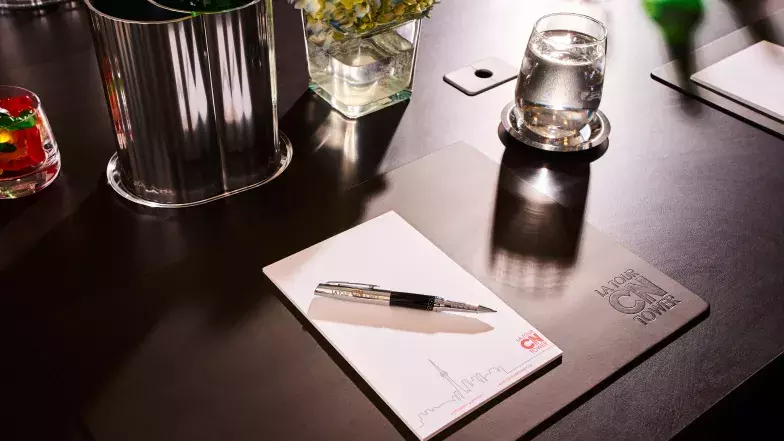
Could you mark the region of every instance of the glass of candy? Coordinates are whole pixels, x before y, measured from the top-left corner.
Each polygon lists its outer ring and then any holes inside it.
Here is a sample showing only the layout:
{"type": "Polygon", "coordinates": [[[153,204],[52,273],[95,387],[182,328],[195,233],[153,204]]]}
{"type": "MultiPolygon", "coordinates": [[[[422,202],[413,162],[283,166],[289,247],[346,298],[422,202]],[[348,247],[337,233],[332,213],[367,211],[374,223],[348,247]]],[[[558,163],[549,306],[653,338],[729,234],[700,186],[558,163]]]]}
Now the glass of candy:
{"type": "Polygon", "coordinates": [[[59,173],[61,164],[58,148],[38,97],[33,93],[23,88],[0,85],[0,199],[12,199],[33,194],[45,188],[53,182],[59,173]]]}

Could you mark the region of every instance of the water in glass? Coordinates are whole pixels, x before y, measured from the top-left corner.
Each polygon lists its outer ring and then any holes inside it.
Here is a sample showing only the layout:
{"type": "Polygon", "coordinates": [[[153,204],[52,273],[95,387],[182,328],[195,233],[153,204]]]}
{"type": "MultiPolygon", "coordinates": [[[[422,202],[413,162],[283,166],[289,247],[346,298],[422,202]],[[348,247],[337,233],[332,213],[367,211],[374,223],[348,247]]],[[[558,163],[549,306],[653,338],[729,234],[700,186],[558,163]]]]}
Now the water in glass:
{"type": "Polygon", "coordinates": [[[337,100],[350,106],[360,106],[368,104],[410,88],[414,64],[414,44],[394,30],[364,38],[349,38],[332,42],[327,48],[319,46],[308,40],[308,49],[311,59],[310,73],[313,81],[321,87],[337,100]]]}
{"type": "Polygon", "coordinates": [[[576,31],[556,29],[536,32],[532,35],[527,48],[516,90],[516,104],[517,110],[526,127],[538,135],[549,138],[569,137],[583,129],[592,119],[600,104],[604,79],[605,45],[593,36],[576,31]]]}

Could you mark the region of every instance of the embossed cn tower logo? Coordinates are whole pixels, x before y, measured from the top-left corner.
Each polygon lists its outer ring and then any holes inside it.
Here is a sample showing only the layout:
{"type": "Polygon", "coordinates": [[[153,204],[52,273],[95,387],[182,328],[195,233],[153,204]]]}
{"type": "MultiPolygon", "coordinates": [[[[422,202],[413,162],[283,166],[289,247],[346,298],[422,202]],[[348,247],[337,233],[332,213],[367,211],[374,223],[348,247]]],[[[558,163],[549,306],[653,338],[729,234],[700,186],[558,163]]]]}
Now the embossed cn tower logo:
{"type": "Polygon", "coordinates": [[[597,294],[608,299],[608,304],[621,313],[632,315],[634,320],[644,325],[654,321],[681,302],[674,297],[631,268],[629,269],[609,280],[606,284],[595,290],[597,294]]]}

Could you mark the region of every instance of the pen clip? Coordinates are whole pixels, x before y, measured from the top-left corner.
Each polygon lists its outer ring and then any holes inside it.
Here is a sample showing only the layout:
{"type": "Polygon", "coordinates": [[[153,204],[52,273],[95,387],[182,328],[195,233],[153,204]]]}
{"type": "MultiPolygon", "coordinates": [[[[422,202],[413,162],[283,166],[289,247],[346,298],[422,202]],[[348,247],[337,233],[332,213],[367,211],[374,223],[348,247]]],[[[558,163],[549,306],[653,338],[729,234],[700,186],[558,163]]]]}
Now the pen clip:
{"type": "Polygon", "coordinates": [[[345,282],[333,281],[329,281],[324,284],[339,287],[344,287],[362,289],[374,289],[379,287],[379,285],[366,284],[362,283],[345,282]]]}

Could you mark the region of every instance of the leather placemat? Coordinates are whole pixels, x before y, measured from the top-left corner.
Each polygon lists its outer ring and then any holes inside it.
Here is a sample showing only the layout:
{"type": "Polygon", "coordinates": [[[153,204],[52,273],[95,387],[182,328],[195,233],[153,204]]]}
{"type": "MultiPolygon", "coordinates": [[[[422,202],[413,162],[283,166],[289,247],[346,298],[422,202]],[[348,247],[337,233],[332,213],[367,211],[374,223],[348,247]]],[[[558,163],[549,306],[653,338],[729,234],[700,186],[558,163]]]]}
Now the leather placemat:
{"type": "MultiPolygon", "coordinates": [[[[554,421],[600,385],[606,385],[631,365],[674,339],[691,324],[707,315],[707,302],[583,221],[585,192],[565,208],[467,144],[456,144],[354,188],[347,194],[346,206],[364,205],[365,210],[358,224],[393,209],[448,255],[562,348],[562,363],[475,412],[439,437],[454,435],[449,439],[494,440],[499,435],[487,430],[494,420],[517,421],[520,437],[546,421],[554,421]]],[[[380,399],[368,396],[378,406],[384,406],[380,399]]]]}

